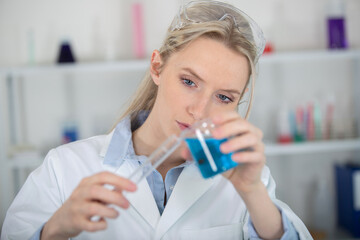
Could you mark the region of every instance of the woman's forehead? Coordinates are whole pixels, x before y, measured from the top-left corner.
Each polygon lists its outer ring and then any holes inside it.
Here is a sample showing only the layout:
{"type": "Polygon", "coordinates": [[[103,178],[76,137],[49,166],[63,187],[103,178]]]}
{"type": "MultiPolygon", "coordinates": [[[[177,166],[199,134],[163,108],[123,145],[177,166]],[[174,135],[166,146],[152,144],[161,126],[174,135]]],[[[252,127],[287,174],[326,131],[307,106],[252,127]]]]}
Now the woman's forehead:
{"type": "Polygon", "coordinates": [[[202,78],[207,79],[215,78],[225,83],[224,81],[238,83],[246,83],[249,77],[249,66],[247,58],[243,55],[229,48],[224,44],[218,41],[207,38],[199,38],[191,43],[183,49],[178,52],[173,54],[169,59],[169,64],[173,66],[177,70],[184,70],[190,69],[202,78]]]}

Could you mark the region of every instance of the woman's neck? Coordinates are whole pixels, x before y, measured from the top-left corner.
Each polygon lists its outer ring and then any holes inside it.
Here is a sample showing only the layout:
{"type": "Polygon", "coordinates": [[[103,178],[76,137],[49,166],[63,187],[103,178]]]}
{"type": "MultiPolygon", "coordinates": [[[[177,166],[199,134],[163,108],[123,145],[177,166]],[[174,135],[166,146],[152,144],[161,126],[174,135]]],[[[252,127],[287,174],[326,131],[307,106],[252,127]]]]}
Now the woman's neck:
{"type": "MultiPolygon", "coordinates": [[[[132,137],[133,145],[136,155],[143,155],[148,156],[162,144],[162,142],[166,140],[166,136],[161,129],[159,122],[154,119],[154,116],[151,111],[148,117],[142,125],[137,129],[133,132],[132,137]]],[[[185,160],[181,158],[180,149],[177,149],[167,160],[160,165],[157,169],[160,172],[164,180],[168,170],[183,163],[185,160]]]]}
{"type": "Polygon", "coordinates": [[[154,121],[152,112],[150,112],[150,114],[142,125],[132,133],[132,137],[134,149],[136,155],[142,155],[149,156],[160,144],[165,138],[159,131],[159,127],[156,121],[154,121]]]}

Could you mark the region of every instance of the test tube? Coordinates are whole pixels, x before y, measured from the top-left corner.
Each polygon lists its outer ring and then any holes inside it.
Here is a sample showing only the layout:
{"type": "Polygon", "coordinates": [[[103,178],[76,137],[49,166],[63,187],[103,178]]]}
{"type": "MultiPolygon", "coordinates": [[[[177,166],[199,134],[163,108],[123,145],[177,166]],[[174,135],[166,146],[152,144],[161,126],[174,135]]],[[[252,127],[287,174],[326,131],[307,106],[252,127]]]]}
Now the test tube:
{"type": "Polygon", "coordinates": [[[171,135],[168,139],[159,146],[149,157],[146,162],[138,167],[129,177],[130,180],[137,184],[139,183],[145,178],[163,162],[179,147],[183,139],[180,137],[175,136],[177,135],[171,135]]]}

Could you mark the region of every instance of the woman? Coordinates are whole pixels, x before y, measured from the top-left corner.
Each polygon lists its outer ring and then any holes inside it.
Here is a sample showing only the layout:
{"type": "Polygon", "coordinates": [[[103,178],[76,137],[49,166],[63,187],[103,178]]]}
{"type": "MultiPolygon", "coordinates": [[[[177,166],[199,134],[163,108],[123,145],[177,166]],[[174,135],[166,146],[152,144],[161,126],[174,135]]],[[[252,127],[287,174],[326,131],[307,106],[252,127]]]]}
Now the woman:
{"type": "Polygon", "coordinates": [[[108,136],[99,136],[62,146],[50,151],[41,167],[32,173],[9,209],[3,228],[2,239],[40,239],[225,239],[312,239],[301,221],[286,205],[275,198],[275,184],[265,164],[264,149],[261,131],[239,115],[236,111],[246,92],[254,85],[255,71],[254,67],[263,50],[262,35],[256,24],[243,13],[231,5],[212,1],[193,3],[184,6],[171,25],[161,49],[152,53],[150,69],[131,104],[121,120],[108,136]],[[252,151],[233,153],[233,160],[243,164],[211,179],[203,179],[190,159],[188,150],[183,147],[170,156],[159,168],[137,186],[126,178],[140,164],[165,140],[172,134],[177,134],[197,121],[206,118],[211,118],[218,127],[212,134],[217,138],[234,137],[221,145],[221,150],[226,153],[252,147],[252,151]],[[115,186],[114,192],[103,185],[115,186]],[[95,221],[93,216],[99,216],[101,220],[95,221]]]}

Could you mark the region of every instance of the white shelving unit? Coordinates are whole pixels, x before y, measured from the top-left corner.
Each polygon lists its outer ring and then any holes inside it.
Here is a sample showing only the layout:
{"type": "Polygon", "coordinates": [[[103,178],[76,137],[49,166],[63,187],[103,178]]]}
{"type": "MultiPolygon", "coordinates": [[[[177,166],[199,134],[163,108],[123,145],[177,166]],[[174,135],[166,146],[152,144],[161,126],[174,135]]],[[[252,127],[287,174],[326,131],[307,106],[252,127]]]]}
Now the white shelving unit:
{"type": "MultiPolygon", "coordinates": [[[[266,143],[265,151],[265,155],[269,157],[276,157],[280,156],[297,155],[319,153],[323,153],[328,154],[333,152],[356,151],[360,151],[360,137],[355,139],[349,139],[333,140],[319,141],[303,142],[286,144],[266,143]]],[[[46,156],[41,156],[37,157],[33,157],[26,159],[19,158],[13,159],[6,159],[7,166],[11,168],[35,168],[40,165],[43,160],[46,156]]]]}
{"type": "MultiPolygon", "coordinates": [[[[23,66],[9,67],[0,67],[0,73],[27,74],[33,74],[50,72],[53,73],[72,72],[76,73],[87,72],[122,71],[145,71],[149,65],[150,60],[146,59],[141,59],[137,60],[122,60],[111,62],[92,62],[86,63],[64,64],[57,65],[53,64],[23,66]]],[[[259,59],[260,64],[269,64],[293,61],[313,60],[346,59],[356,59],[360,60],[360,49],[356,49],[352,50],[310,50],[304,51],[282,52],[265,54],[259,59]]]]}
{"type": "Polygon", "coordinates": [[[82,73],[84,72],[89,73],[98,72],[115,71],[122,72],[141,71],[145,71],[149,65],[149,60],[142,59],[140,60],[126,60],[110,62],[94,62],[86,63],[64,64],[60,64],[56,65],[52,64],[41,65],[25,66],[16,67],[0,68],[0,73],[19,75],[27,75],[43,73],[59,74],[62,73],[82,73]]]}
{"type": "Polygon", "coordinates": [[[354,49],[352,50],[308,50],[304,51],[284,52],[272,53],[268,54],[264,54],[259,60],[260,64],[267,64],[287,62],[292,61],[317,60],[321,60],[338,59],[336,60],[345,59],[360,59],[360,49],[354,49]]]}
{"type": "Polygon", "coordinates": [[[273,157],[289,155],[296,155],[318,153],[322,153],[322,152],[327,154],[332,152],[351,151],[360,151],[360,138],[355,139],[345,139],[337,140],[319,141],[303,142],[287,144],[278,144],[270,143],[266,144],[265,151],[266,156],[273,157]]]}

